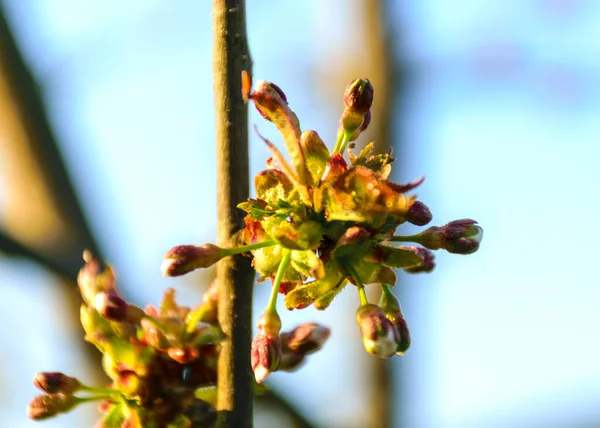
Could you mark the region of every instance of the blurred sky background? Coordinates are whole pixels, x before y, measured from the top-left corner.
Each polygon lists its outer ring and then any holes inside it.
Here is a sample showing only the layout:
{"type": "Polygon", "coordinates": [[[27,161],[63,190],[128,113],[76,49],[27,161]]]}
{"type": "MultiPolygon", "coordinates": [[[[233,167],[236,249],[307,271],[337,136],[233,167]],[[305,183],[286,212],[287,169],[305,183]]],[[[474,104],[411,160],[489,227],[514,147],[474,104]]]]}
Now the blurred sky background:
{"type": "MultiPolygon", "coordinates": [[[[486,231],[480,251],[468,257],[437,253],[437,268],[432,274],[416,276],[400,273],[398,287],[414,342],[405,357],[393,359],[399,389],[394,426],[411,428],[540,427],[600,427],[600,286],[595,258],[600,229],[597,225],[600,143],[600,2],[592,0],[407,0],[386,2],[386,14],[395,46],[394,56],[411,75],[397,101],[390,146],[401,140],[394,179],[404,182],[426,174],[418,196],[432,209],[435,225],[465,217],[477,219],[486,231]]],[[[116,269],[128,295],[135,304],[158,303],[165,287],[176,287],[180,301],[193,305],[201,299],[197,284],[208,280],[205,272],[181,279],[162,279],[159,268],[163,253],[175,244],[215,241],[216,193],[212,76],[211,2],[207,0],[2,0],[2,6],[27,61],[44,94],[48,113],[78,194],[106,258],[116,269]]],[[[247,0],[248,30],[255,78],[273,81],[283,88],[304,129],[315,129],[332,148],[345,87],[351,77],[368,77],[360,9],[357,0],[293,1],[247,0]],[[344,73],[351,63],[354,75],[344,73]]],[[[0,254],[0,427],[34,427],[24,414],[27,403],[37,393],[30,382],[37,371],[62,370],[86,380],[89,371],[78,326],[56,280],[41,267],[0,254]]],[[[271,382],[323,427],[363,428],[369,377],[362,369],[371,358],[364,354],[353,315],[359,298],[348,289],[324,314],[310,309],[283,314],[285,326],[311,319],[333,327],[332,340],[298,372],[272,375],[271,382]]],[[[0,212],[6,232],[17,235],[7,214],[11,201],[9,183],[24,180],[10,165],[8,134],[0,132],[0,212]]],[[[93,405],[39,425],[44,427],[91,426],[97,415],[93,405]]],[[[253,132],[250,141],[253,174],[261,170],[269,151],[253,132]]],[[[280,142],[276,129],[251,109],[250,119],[268,139],[280,142]]],[[[267,301],[267,284],[256,285],[255,314],[259,315],[267,301]]],[[[281,426],[264,419],[257,427],[281,426]]]]}

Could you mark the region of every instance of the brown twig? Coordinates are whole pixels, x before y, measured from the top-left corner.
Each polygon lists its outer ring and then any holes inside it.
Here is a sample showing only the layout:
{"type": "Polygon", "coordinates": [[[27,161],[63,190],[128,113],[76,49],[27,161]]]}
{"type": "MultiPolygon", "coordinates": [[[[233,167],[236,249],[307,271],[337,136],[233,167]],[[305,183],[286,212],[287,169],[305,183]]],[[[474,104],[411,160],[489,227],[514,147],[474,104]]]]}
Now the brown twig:
{"type": "MultiPolygon", "coordinates": [[[[213,68],[216,118],[218,214],[218,243],[221,247],[230,245],[234,233],[240,229],[243,219],[243,212],[235,207],[249,197],[249,174],[247,108],[241,93],[241,70],[250,71],[251,63],[247,41],[245,0],[213,0],[213,68]]],[[[219,413],[219,428],[249,428],[253,426],[253,395],[254,381],[250,363],[252,287],[254,276],[249,260],[239,255],[221,260],[217,267],[217,277],[219,281],[219,322],[225,337],[220,349],[218,367],[218,392],[217,409],[219,413]]]]}

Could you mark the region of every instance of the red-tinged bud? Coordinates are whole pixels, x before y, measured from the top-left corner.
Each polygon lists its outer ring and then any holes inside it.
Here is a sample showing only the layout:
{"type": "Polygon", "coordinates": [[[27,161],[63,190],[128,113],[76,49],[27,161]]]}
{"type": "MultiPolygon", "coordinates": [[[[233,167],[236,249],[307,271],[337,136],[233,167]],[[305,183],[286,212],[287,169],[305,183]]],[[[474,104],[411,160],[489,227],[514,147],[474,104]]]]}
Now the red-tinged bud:
{"type": "Polygon", "coordinates": [[[400,337],[400,342],[396,350],[396,354],[402,357],[409,348],[411,344],[411,337],[409,329],[406,321],[401,312],[393,318],[388,317],[394,324],[398,330],[400,337]]]}
{"type": "Polygon", "coordinates": [[[266,310],[261,316],[258,321],[257,325],[258,331],[265,334],[269,336],[278,336],[281,329],[281,320],[277,312],[273,312],[266,310]]]}
{"type": "Polygon", "coordinates": [[[275,84],[262,80],[256,81],[255,90],[249,94],[249,98],[254,100],[256,108],[263,118],[269,121],[273,121],[273,113],[278,107],[287,106],[287,98],[283,91],[275,84]]]}
{"type": "Polygon", "coordinates": [[[389,288],[383,288],[380,302],[379,304],[384,312],[387,319],[391,321],[396,328],[399,334],[399,342],[395,353],[401,356],[409,349],[411,342],[411,338],[407,323],[403,315],[400,303],[389,288]]]}
{"type": "Polygon", "coordinates": [[[181,348],[180,346],[176,348],[170,348],[166,351],[170,358],[176,361],[181,364],[187,364],[194,360],[200,356],[200,352],[196,349],[188,347],[181,348]]]}
{"type": "Polygon", "coordinates": [[[349,84],[346,89],[344,95],[344,104],[347,109],[365,114],[369,111],[372,105],[374,96],[374,87],[368,79],[356,79],[349,84]]]}
{"type": "Polygon", "coordinates": [[[67,412],[76,406],[80,400],[75,396],[68,394],[56,393],[58,394],[45,394],[35,397],[29,404],[27,410],[27,414],[30,419],[37,420],[42,420],[58,415],[56,414],[67,412]]]}
{"type": "Polygon", "coordinates": [[[433,226],[417,235],[415,241],[430,249],[435,250],[442,248],[446,249],[448,252],[458,254],[469,254],[475,252],[479,248],[483,235],[483,229],[477,225],[476,221],[468,219],[462,219],[453,221],[442,227],[433,226]]]}
{"type": "Polygon", "coordinates": [[[415,201],[408,210],[406,214],[406,218],[409,223],[419,226],[423,226],[427,224],[432,220],[432,216],[431,212],[427,206],[423,203],[419,201],[415,201]]]}
{"type": "Polygon", "coordinates": [[[333,181],[339,177],[348,170],[347,164],[342,155],[338,153],[333,153],[327,162],[321,181],[333,181]]]}
{"type": "Polygon", "coordinates": [[[251,364],[255,377],[257,383],[261,383],[268,377],[270,373],[276,371],[279,365],[281,357],[281,350],[280,339],[278,335],[270,336],[260,331],[253,340],[251,351],[251,364]]]}
{"type": "Polygon", "coordinates": [[[221,248],[212,244],[205,244],[201,246],[187,245],[182,245],[174,247],[167,252],[161,265],[161,269],[163,276],[180,276],[199,268],[206,268],[211,266],[217,262],[226,255],[225,251],[221,248]]]}
{"type": "Polygon", "coordinates": [[[306,354],[294,352],[287,350],[282,349],[281,357],[278,369],[278,371],[284,371],[291,372],[297,370],[302,364],[306,358],[306,354]]]}
{"type": "Polygon", "coordinates": [[[35,377],[33,381],[34,385],[39,389],[47,393],[55,393],[72,394],[78,390],[82,386],[79,380],[59,372],[40,372],[35,377]]]}
{"type": "Polygon", "coordinates": [[[409,248],[423,258],[423,262],[416,266],[404,268],[406,272],[411,273],[428,273],[433,271],[435,267],[435,258],[434,254],[430,251],[426,249],[421,247],[414,246],[409,248]]]}
{"type": "Polygon", "coordinates": [[[94,307],[100,315],[107,319],[114,321],[121,321],[125,320],[128,306],[127,302],[118,295],[118,293],[113,291],[109,292],[101,292],[97,293],[94,299],[94,307]]]}
{"type": "Polygon", "coordinates": [[[147,319],[143,318],[140,321],[143,334],[142,341],[146,343],[152,347],[161,350],[166,348],[169,346],[169,342],[163,333],[157,328],[153,322],[147,319]]]}
{"type": "Polygon", "coordinates": [[[188,407],[184,410],[184,415],[191,424],[192,427],[208,427],[213,425],[216,421],[217,417],[217,413],[215,409],[212,405],[205,401],[195,398],[188,407]]]}
{"type": "Polygon", "coordinates": [[[370,354],[375,355],[381,358],[389,358],[394,355],[398,346],[400,339],[397,329],[391,321],[387,319],[384,312],[379,306],[371,304],[360,306],[356,314],[356,319],[360,329],[364,348],[370,354]]]}
{"type": "Polygon", "coordinates": [[[282,348],[294,352],[307,355],[319,351],[328,339],[331,333],[330,329],[319,325],[315,323],[304,323],[289,332],[283,333],[281,335],[282,348]]]}
{"type": "Polygon", "coordinates": [[[93,300],[97,292],[102,291],[114,291],[116,278],[114,273],[109,266],[102,267],[100,262],[93,257],[92,253],[87,249],[83,254],[83,258],[86,263],[81,269],[78,274],[77,282],[83,299],[88,305],[92,305],[93,300]]]}

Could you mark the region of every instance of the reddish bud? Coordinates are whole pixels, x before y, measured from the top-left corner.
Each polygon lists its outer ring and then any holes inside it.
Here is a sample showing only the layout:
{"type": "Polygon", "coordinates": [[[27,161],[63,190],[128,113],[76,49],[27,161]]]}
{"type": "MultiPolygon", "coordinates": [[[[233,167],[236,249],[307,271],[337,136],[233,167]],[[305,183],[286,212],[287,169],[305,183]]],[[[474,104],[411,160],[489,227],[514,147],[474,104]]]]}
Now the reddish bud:
{"type": "Polygon", "coordinates": [[[36,375],[33,381],[34,385],[39,389],[47,393],[56,393],[71,394],[78,390],[81,386],[81,383],[75,378],[71,377],[59,372],[41,372],[36,375]]]}
{"type": "Polygon", "coordinates": [[[398,346],[400,339],[398,331],[392,322],[386,318],[384,311],[378,305],[368,304],[358,308],[356,315],[356,320],[359,325],[361,333],[363,345],[366,351],[370,354],[375,355],[381,358],[389,358],[394,355],[398,346]]]}
{"type": "Polygon", "coordinates": [[[396,349],[396,354],[402,356],[409,349],[411,342],[411,338],[407,323],[403,315],[400,303],[390,290],[384,288],[382,293],[380,302],[379,304],[384,312],[386,317],[397,329],[399,336],[399,342],[396,349]]]}
{"type": "Polygon", "coordinates": [[[469,254],[475,252],[479,248],[483,235],[483,229],[477,225],[476,221],[468,219],[462,219],[453,221],[442,227],[433,226],[417,235],[416,241],[428,248],[434,250],[445,248],[448,252],[458,254],[469,254]]]}
{"type": "Polygon", "coordinates": [[[128,305],[126,301],[119,296],[117,292],[112,291],[108,292],[101,292],[97,293],[94,299],[94,307],[100,315],[107,319],[114,321],[122,321],[126,319],[128,305]]]}
{"type": "Polygon", "coordinates": [[[304,323],[289,332],[283,333],[281,335],[282,348],[294,352],[307,355],[319,351],[328,339],[331,333],[330,329],[319,325],[315,323],[304,323]]]}
{"type": "Polygon", "coordinates": [[[421,247],[414,246],[409,248],[424,259],[423,262],[416,266],[404,268],[406,272],[411,273],[428,273],[432,271],[435,267],[435,258],[434,254],[430,251],[426,249],[421,247]]]}
{"type": "Polygon", "coordinates": [[[167,252],[161,265],[161,269],[163,276],[180,276],[199,268],[206,268],[211,266],[217,262],[226,255],[222,248],[212,244],[205,244],[201,246],[187,245],[182,245],[174,247],[167,252]]]}
{"type": "Polygon", "coordinates": [[[170,348],[166,351],[170,358],[176,361],[181,364],[187,364],[199,357],[200,355],[199,351],[196,349],[188,347],[183,348],[179,347],[177,348],[170,348]]]}
{"type": "Polygon", "coordinates": [[[35,397],[29,404],[27,408],[27,414],[30,419],[37,420],[47,419],[61,413],[67,412],[79,404],[79,399],[73,395],[58,393],[56,394],[45,394],[35,397]]]}
{"type": "Polygon", "coordinates": [[[344,95],[344,103],[347,109],[365,114],[369,111],[372,105],[374,96],[374,88],[368,79],[356,79],[349,84],[346,89],[344,95]]]}
{"type": "Polygon", "coordinates": [[[270,336],[260,331],[253,340],[251,351],[251,365],[255,375],[256,382],[261,383],[268,377],[271,372],[276,371],[279,365],[281,357],[281,350],[280,339],[278,335],[274,336],[270,336]]]}
{"type": "Polygon", "coordinates": [[[415,201],[410,207],[406,213],[406,217],[407,221],[415,225],[419,226],[423,226],[427,224],[432,220],[432,216],[431,212],[427,206],[423,203],[419,201],[415,201]]]}

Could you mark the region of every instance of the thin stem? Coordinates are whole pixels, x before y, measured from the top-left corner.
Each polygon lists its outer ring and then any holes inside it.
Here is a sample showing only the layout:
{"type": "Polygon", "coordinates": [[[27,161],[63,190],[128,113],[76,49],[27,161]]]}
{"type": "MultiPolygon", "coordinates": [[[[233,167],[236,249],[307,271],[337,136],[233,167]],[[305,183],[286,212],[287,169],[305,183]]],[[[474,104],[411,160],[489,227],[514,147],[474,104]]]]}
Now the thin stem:
{"type": "Polygon", "coordinates": [[[246,245],[233,248],[223,248],[222,250],[225,254],[225,256],[231,256],[229,255],[239,254],[266,247],[273,246],[277,244],[275,240],[265,241],[246,245]]]}
{"type": "Polygon", "coordinates": [[[339,149],[343,139],[344,133],[344,132],[343,128],[339,128],[341,129],[338,132],[336,142],[334,148],[333,153],[339,153],[339,149]]]}
{"type": "MultiPolygon", "coordinates": [[[[103,398],[115,398],[120,399],[121,395],[120,391],[112,389],[99,387],[93,387],[85,385],[82,385],[79,390],[85,392],[92,394],[97,394],[90,397],[103,396],[103,398]]],[[[79,397],[82,398],[88,398],[86,397],[79,397]]]]}
{"type": "Polygon", "coordinates": [[[273,284],[268,304],[266,310],[272,313],[276,313],[276,305],[279,292],[280,284],[282,280],[284,274],[291,259],[291,251],[287,249],[281,261],[276,274],[273,284]]]}
{"type": "Polygon", "coordinates": [[[340,145],[339,152],[343,155],[353,133],[354,132],[344,131],[343,137],[340,145]]]}
{"type": "Polygon", "coordinates": [[[346,148],[347,144],[348,144],[353,133],[341,128],[338,132],[337,138],[333,153],[339,153],[343,155],[343,153],[346,148]]]}
{"type": "Polygon", "coordinates": [[[84,397],[77,397],[77,401],[80,405],[81,404],[88,402],[98,401],[108,399],[114,399],[115,397],[111,395],[107,395],[101,394],[100,395],[96,395],[84,397]]]}
{"type": "Polygon", "coordinates": [[[409,236],[393,236],[393,237],[389,239],[389,241],[394,242],[412,242],[419,243],[420,239],[419,241],[418,235],[411,235],[409,236]]]}
{"type": "Polygon", "coordinates": [[[360,277],[356,271],[350,263],[344,265],[345,269],[350,273],[356,284],[360,300],[361,307],[362,306],[369,304],[364,285],[360,277]]]}

